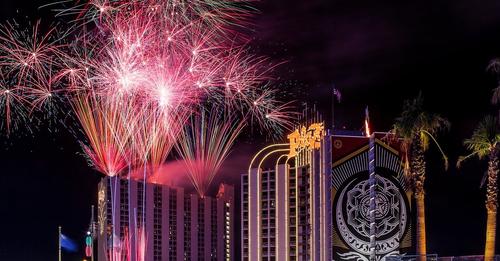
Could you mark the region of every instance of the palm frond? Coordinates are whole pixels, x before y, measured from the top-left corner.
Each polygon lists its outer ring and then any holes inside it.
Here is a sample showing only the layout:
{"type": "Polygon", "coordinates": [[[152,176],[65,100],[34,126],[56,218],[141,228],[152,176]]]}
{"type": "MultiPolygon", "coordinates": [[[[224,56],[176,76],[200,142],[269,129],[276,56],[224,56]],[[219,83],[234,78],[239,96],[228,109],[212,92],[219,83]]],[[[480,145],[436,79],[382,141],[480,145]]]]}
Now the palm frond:
{"type": "Polygon", "coordinates": [[[498,86],[492,90],[493,94],[492,93],[491,103],[494,104],[499,104],[500,102],[500,84],[499,82],[499,86],[498,86]]]}
{"type": "Polygon", "coordinates": [[[464,144],[467,149],[472,152],[478,155],[479,158],[481,159],[488,155],[492,149],[495,149],[500,142],[500,132],[498,124],[498,118],[491,116],[486,116],[478,125],[472,134],[471,138],[464,140],[464,144]]]}
{"type": "Polygon", "coordinates": [[[459,156],[458,160],[457,161],[456,166],[457,168],[461,168],[461,164],[466,160],[478,154],[475,152],[474,152],[470,154],[465,156],[459,156]]]}
{"type": "Polygon", "coordinates": [[[489,63],[486,69],[487,71],[495,73],[500,73],[500,59],[496,58],[497,59],[492,59],[489,63]]]}
{"type": "MultiPolygon", "coordinates": [[[[413,138],[417,136],[419,137],[424,151],[428,149],[431,140],[430,138],[438,132],[442,130],[449,129],[450,125],[448,120],[437,114],[426,112],[423,107],[423,98],[421,92],[417,97],[411,100],[406,100],[403,106],[403,110],[400,116],[396,118],[391,131],[403,140],[403,142],[411,144],[413,138]],[[427,134],[431,135],[428,138],[427,134]]],[[[434,137],[431,138],[436,141],[434,137]]]]}
{"type": "Polygon", "coordinates": [[[422,130],[422,131],[428,138],[428,139],[432,140],[439,150],[443,158],[445,166],[444,166],[446,171],[447,170],[449,165],[448,158],[444,152],[442,148],[438,142],[437,141],[435,137],[429,132],[425,130],[422,130]]]}
{"type": "MultiPolygon", "coordinates": [[[[500,73],[500,59],[497,58],[490,61],[486,69],[487,71],[495,73],[497,76],[498,77],[500,73]]],[[[500,103],[500,80],[499,82],[499,86],[493,89],[493,92],[491,100],[492,104],[496,104],[500,103]]]]}

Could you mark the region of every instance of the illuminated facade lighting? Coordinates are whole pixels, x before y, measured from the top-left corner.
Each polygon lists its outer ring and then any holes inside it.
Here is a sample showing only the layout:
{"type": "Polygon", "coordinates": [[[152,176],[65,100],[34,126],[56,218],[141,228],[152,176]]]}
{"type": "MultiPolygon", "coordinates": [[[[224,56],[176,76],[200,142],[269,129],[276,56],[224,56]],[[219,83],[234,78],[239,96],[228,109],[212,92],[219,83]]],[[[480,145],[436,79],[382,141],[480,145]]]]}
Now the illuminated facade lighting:
{"type": "Polygon", "coordinates": [[[313,260],[322,261],[331,260],[329,252],[331,248],[329,223],[330,225],[329,196],[330,172],[325,159],[329,153],[326,149],[329,142],[322,123],[315,123],[307,127],[303,126],[288,136],[289,143],[270,145],[257,153],[250,164],[248,172],[242,175],[242,245],[243,253],[242,260],[246,261],[255,260],[313,260]]]}
{"type": "Polygon", "coordinates": [[[412,249],[411,210],[411,190],[406,181],[401,164],[401,156],[399,140],[388,138],[388,133],[371,132],[367,116],[364,132],[337,131],[332,134],[325,130],[322,123],[316,123],[298,128],[288,136],[289,143],[270,145],[262,149],[253,157],[247,172],[242,175],[242,216],[241,220],[242,234],[241,244],[243,261],[253,261],[268,260],[287,261],[310,260],[316,261],[345,260],[374,260],[385,261],[388,256],[407,253],[412,249]]]}

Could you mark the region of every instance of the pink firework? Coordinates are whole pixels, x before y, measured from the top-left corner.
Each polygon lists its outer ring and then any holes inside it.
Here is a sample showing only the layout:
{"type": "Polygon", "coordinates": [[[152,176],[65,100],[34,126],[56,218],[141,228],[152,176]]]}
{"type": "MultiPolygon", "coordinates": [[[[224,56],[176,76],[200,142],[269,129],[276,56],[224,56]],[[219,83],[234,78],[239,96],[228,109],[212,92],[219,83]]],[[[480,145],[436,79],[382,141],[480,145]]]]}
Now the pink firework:
{"type": "MultiPolygon", "coordinates": [[[[81,61],[73,64],[88,64],[88,84],[91,88],[82,87],[83,90],[88,89],[104,103],[128,103],[126,114],[141,115],[139,122],[135,121],[127,127],[132,135],[130,140],[126,145],[134,155],[129,162],[135,162],[133,167],[144,166],[151,166],[153,170],[164,162],[183,127],[186,119],[202,105],[206,103],[240,112],[240,116],[250,114],[263,118],[262,110],[256,110],[253,104],[257,102],[268,107],[273,100],[270,94],[275,93],[265,88],[261,88],[261,84],[270,78],[265,74],[273,67],[264,59],[250,55],[238,41],[228,41],[227,35],[236,35],[228,24],[238,21],[226,20],[230,17],[242,17],[245,12],[241,9],[232,7],[235,3],[214,6],[195,1],[191,3],[177,3],[173,1],[109,2],[99,2],[93,1],[83,9],[80,17],[92,18],[90,22],[83,22],[86,26],[91,22],[96,23],[92,37],[85,33],[85,45],[94,47],[92,52],[80,52],[85,54],[81,61]]],[[[245,116],[240,119],[244,122],[249,117],[245,116]]]]}
{"type": "MultiPolygon", "coordinates": [[[[246,125],[254,125],[264,129],[290,127],[293,114],[289,113],[290,104],[280,103],[276,96],[280,92],[269,85],[270,73],[274,67],[266,58],[252,55],[246,44],[249,40],[244,33],[253,10],[247,7],[247,1],[237,0],[208,1],[148,0],[136,1],[122,0],[80,0],[73,7],[56,9],[58,15],[74,19],[65,30],[49,29],[47,33],[41,35],[38,23],[29,30],[25,30],[11,23],[0,28],[0,71],[6,79],[0,83],[0,111],[8,131],[17,124],[16,117],[31,117],[34,111],[46,111],[56,100],[70,104],[85,138],[83,149],[91,165],[104,175],[131,178],[133,171],[142,170],[139,179],[151,180],[171,154],[171,150],[175,145],[188,171],[190,179],[200,195],[205,196],[213,179],[220,169],[236,139],[246,125]]],[[[110,260],[144,259],[146,240],[144,229],[140,229],[135,235],[137,253],[130,253],[130,235],[118,240],[113,234],[109,254],[110,260]]],[[[64,5],[67,1],[57,2],[64,5]]],[[[116,204],[112,196],[112,205],[116,204]]]]}
{"type": "Polygon", "coordinates": [[[112,237],[112,244],[109,248],[107,252],[107,260],[110,261],[131,261],[132,259],[131,242],[132,242],[130,234],[126,228],[125,229],[123,238],[120,238],[116,235],[112,237]]]}
{"type": "Polygon", "coordinates": [[[196,189],[201,197],[204,197],[213,179],[218,172],[223,162],[228,155],[234,142],[244,127],[244,121],[238,121],[230,115],[226,117],[219,111],[213,109],[207,112],[203,111],[200,114],[193,117],[180,136],[177,146],[177,150],[183,159],[191,180],[196,189]]]}
{"type": "MultiPolygon", "coordinates": [[[[112,176],[117,175],[128,169],[144,168],[144,179],[153,174],[166,160],[176,142],[184,137],[186,143],[184,126],[192,114],[200,113],[208,105],[227,115],[231,115],[231,121],[237,122],[236,137],[243,125],[256,125],[264,129],[289,128],[294,115],[288,113],[289,104],[280,104],[275,95],[279,92],[268,85],[270,71],[275,67],[265,58],[252,55],[246,46],[247,37],[242,33],[252,11],[240,1],[196,1],[186,2],[153,0],[131,1],[90,0],[80,2],[71,8],[59,10],[59,15],[76,15],[67,39],[56,38],[53,29],[43,37],[38,37],[38,23],[30,37],[13,30],[14,26],[6,26],[0,38],[0,45],[9,58],[3,61],[13,76],[30,76],[18,82],[20,98],[14,101],[27,101],[31,110],[45,108],[56,95],[66,98],[70,101],[86,137],[86,145],[84,150],[93,166],[102,173],[112,176]]],[[[228,153],[225,149],[232,146],[234,139],[230,138],[228,144],[226,140],[217,141],[222,151],[202,158],[206,163],[196,166],[207,170],[196,170],[198,178],[191,179],[202,195],[228,153]]],[[[214,125],[229,130],[223,136],[232,137],[233,125],[214,125]]],[[[4,101],[5,114],[11,114],[11,110],[4,101]]],[[[181,153],[185,158],[189,153],[181,153]]]]}
{"type": "Polygon", "coordinates": [[[51,111],[50,108],[54,106],[54,100],[58,94],[62,91],[61,86],[55,85],[52,81],[52,73],[59,70],[57,62],[66,54],[62,51],[63,45],[57,31],[53,28],[49,29],[47,33],[42,33],[40,29],[40,23],[38,22],[26,29],[16,23],[12,22],[0,26],[0,70],[2,74],[2,87],[3,91],[0,103],[2,114],[5,118],[7,134],[20,123],[14,120],[21,120],[30,121],[33,117],[32,113],[42,109],[51,111]]]}
{"type": "Polygon", "coordinates": [[[127,127],[129,120],[128,115],[123,114],[122,104],[116,103],[106,103],[102,102],[92,95],[82,95],[75,98],[72,103],[73,108],[85,134],[89,145],[83,145],[85,152],[93,166],[100,172],[108,176],[114,176],[118,175],[129,166],[129,153],[126,146],[128,143],[131,135],[130,131],[127,127]]]}
{"type": "Polygon", "coordinates": [[[25,121],[28,117],[28,111],[25,105],[29,103],[21,93],[22,89],[18,87],[13,87],[9,85],[9,83],[4,81],[0,85],[0,116],[4,117],[0,125],[0,129],[5,129],[7,134],[10,135],[11,131],[17,128],[21,121],[25,121]]]}

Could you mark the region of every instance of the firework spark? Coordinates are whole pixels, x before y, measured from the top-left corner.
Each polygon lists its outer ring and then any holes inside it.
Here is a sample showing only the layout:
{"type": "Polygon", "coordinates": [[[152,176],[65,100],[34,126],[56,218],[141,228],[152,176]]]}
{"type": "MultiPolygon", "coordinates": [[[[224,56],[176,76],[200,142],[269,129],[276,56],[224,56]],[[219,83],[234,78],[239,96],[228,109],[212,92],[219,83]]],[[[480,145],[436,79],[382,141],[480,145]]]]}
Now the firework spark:
{"type": "Polygon", "coordinates": [[[238,122],[230,116],[226,117],[216,110],[212,110],[208,112],[202,111],[199,115],[195,115],[180,136],[179,141],[176,147],[180,155],[181,155],[188,170],[190,178],[199,194],[204,197],[211,182],[219,170],[223,162],[229,153],[231,148],[244,126],[245,122],[238,122]]]}
{"type": "Polygon", "coordinates": [[[122,104],[116,103],[102,103],[94,96],[85,95],[76,97],[72,104],[77,117],[88,140],[88,145],[83,145],[85,152],[93,166],[100,172],[108,176],[115,176],[121,173],[129,164],[126,148],[128,142],[131,134],[129,129],[126,127],[129,123],[128,119],[121,108],[122,104]]]}

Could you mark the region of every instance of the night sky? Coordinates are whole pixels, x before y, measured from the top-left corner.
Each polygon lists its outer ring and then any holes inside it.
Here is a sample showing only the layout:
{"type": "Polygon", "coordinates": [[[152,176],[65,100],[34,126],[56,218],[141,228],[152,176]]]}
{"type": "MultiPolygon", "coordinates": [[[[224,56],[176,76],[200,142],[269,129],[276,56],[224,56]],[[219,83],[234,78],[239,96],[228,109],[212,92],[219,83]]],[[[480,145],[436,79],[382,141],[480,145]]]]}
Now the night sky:
{"type": "MultiPolygon", "coordinates": [[[[343,94],[342,104],[336,106],[336,125],[357,131],[362,127],[364,107],[368,105],[373,126],[376,131],[387,131],[400,111],[404,100],[415,96],[422,90],[427,108],[448,118],[452,122],[451,131],[440,134],[439,139],[450,159],[450,169],[446,172],[435,149],[431,148],[427,156],[428,162],[426,186],[427,244],[428,253],[437,253],[441,256],[456,255],[479,255],[483,253],[486,215],[484,205],[485,189],[479,187],[486,167],[486,162],[470,161],[459,171],[454,167],[457,157],[466,153],[461,144],[462,139],[469,137],[478,121],[485,115],[498,111],[489,102],[492,88],[496,87],[496,76],[486,71],[489,60],[500,56],[500,2],[496,0],[412,1],[387,1],[283,0],[262,1],[255,4],[260,11],[253,20],[255,30],[252,35],[254,52],[269,56],[277,63],[286,62],[274,71],[276,83],[299,106],[317,106],[325,119],[330,119],[331,93],[333,83],[343,94]]],[[[61,224],[64,233],[82,243],[90,218],[90,206],[96,203],[96,186],[100,176],[86,164],[79,145],[72,134],[62,127],[49,132],[42,127],[31,135],[21,132],[7,139],[4,135],[0,136],[0,222],[2,226],[0,240],[0,260],[55,260],[57,256],[57,227],[61,224]]],[[[254,133],[254,137],[244,139],[236,145],[222,172],[220,180],[239,186],[239,174],[245,171],[252,153],[268,141],[254,133]]],[[[2,0],[0,4],[1,19],[34,20],[38,17],[51,21],[48,10],[37,11],[37,7],[49,1],[25,0],[2,0]]],[[[76,255],[67,255],[65,260],[82,260],[76,255]]]]}

